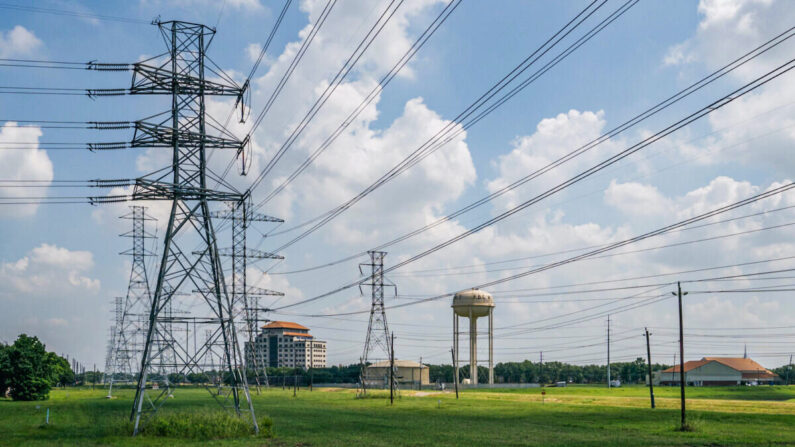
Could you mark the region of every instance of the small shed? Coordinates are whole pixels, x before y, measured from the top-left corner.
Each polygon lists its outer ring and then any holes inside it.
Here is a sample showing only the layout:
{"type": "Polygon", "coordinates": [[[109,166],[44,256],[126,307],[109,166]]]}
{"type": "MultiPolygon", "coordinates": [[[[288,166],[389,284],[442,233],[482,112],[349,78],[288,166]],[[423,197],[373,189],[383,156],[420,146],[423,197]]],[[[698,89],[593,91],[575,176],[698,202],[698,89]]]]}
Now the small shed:
{"type": "MultiPolygon", "coordinates": [[[[430,383],[428,366],[415,361],[403,360],[395,360],[394,362],[398,384],[414,384],[429,385],[430,383]]],[[[387,384],[390,371],[390,361],[379,361],[366,367],[365,374],[368,383],[373,384],[382,381],[387,384]]]]}

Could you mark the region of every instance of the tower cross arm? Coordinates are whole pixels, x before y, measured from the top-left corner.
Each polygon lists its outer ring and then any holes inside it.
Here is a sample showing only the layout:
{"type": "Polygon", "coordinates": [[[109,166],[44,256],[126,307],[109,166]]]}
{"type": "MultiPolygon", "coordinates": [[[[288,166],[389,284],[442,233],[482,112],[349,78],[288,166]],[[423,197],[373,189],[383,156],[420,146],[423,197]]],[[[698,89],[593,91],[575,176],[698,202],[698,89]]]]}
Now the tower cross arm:
{"type": "MultiPolygon", "coordinates": [[[[135,132],[129,147],[173,147],[175,133],[173,127],[142,121],[138,121],[134,123],[135,132]]],[[[239,140],[208,135],[188,130],[177,130],[176,137],[177,144],[181,146],[203,144],[205,148],[226,149],[242,150],[245,142],[239,140]]]]}
{"type": "Polygon", "coordinates": [[[242,97],[246,88],[208,80],[203,80],[195,76],[182,72],[173,73],[170,69],[164,67],[169,65],[155,66],[143,63],[135,63],[133,67],[133,79],[129,94],[133,95],[148,94],[173,95],[175,91],[173,84],[176,81],[176,93],[182,95],[196,95],[200,94],[218,96],[229,96],[242,97]]]}

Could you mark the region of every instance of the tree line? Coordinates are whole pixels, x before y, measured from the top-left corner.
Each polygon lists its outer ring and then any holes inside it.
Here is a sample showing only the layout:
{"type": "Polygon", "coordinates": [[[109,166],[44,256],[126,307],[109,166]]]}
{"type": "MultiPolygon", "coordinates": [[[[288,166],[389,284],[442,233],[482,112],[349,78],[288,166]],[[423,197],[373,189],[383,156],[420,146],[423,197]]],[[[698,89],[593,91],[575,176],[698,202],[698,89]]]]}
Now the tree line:
{"type": "MultiPolygon", "coordinates": [[[[607,365],[576,365],[559,362],[547,362],[543,363],[526,360],[521,362],[506,362],[495,364],[494,373],[496,383],[534,383],[549,384],[562,381],[581,384],[598,383],[607,383],[607,365]]],[[[298,368],[266,368],[272,385],[280,385],[282,380],[286,380],[289,385],[295,376],[301,385],[311,383],[358,383],[360,375],[360,364],[352,364],[305,370],[298,368]]],[[[635,361],[610,363],[611,379],[618,379],[625,383],[645,383],[648,367],[643,358],[638,357],[635,361]]],[[[454,368],[450,363],[439,365],[426,365],[429,369],[429,378],[432,383],[442,382],[451,383],[454,377],[454,368]]],[[[480,366],[478,370],[478,383],[488,383],[488,368],[480,366]]],[[[459,368],[461,378],[469,377],[469,364],[459,368]]],[[[667,369],[669,365],[655,363],[651,366],[653,371],[667,369]]],[[[249,382],[254,383],[255,371],[248,370],[247,375],[249,382]]]]}

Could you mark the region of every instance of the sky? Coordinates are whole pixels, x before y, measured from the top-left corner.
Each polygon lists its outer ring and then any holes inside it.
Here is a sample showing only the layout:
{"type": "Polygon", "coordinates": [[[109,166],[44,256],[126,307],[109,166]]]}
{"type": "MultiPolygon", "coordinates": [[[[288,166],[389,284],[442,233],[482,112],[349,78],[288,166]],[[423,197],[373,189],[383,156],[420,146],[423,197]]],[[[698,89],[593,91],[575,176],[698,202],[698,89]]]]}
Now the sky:
{"type": "MultiPolygon", "coordinates": [[[[268,308],[290,305],[356,281],[363,256],[310,272],[289,273],[361,253],[447,215],[514,182],[623,123],[781,33],[794,23],[795,11],[783,0],[712,0],[668,2],[641,0],[591,39],[483,119],[307,237],[279,252],[286,259],[249,264],[249,284],[286,292],[277,302],[262,301],[268,308]]],[[[692,225],[587,259],[485,288],[495,297],[495,361],[554,360],[581,364],[606,363],[607,313],[610,317],[612,361],[630,361],[645,355],[644,327],[651,329],[653,360],[670,364],[677,347],[676,280],[690,293],[684,298],[685,357],[741,356],[744,351],[768,368],[786,364],[795,342],[795,305],[788,287],[792,278],[795,192],[785,192],[692,225]]],[[[795,165],[795,85],[792,72],[777,78],[595,174],[446,247],[389,273],[398,295],[386,294],[387,315],[398,357],[448,364],[453,325],[450,297],[419,303],[413,301],[466,289],[642,234],[792,182],[795,165]]],[[[167,109],[168,99],[143,96],[102,97],[0,94],[0,340],[10,342],[21,332],[38,335],[51,350],[103,366],[114,298],[126,292],[131,260],[118,254],[129,248],[129,221],[118,219],[132,203],[96,204],[9,203],[11,197],[99,196],[127,191],[54,187],[53,181],[139,177],[169,164],[170,152],[162,149],[129,149],[118,151],[57,150],[52,142],[129,141],[132,132],[62,129],[23,120],[134,121],[167,109]],[[35,179],[39,188],[17,187],[35,179]]],[[[393,80],[312,164],[259,211],[285,219],[285,224],[257,223],[248,236],[252,247],[273,251],[301,233],[293,228],[355,197],[447,124],[463,125],[456,117],[590,3],[464,0],[393,80]]],[[[218,28],[207,55],[239,84],[245,80],[284,3],[261,0],[138,0],[123,2],[48,0],[36,3],[39,11],[4,9],[0,21],[0,86],[122,89],[130,85],[130,73],[12,67],[9,59],[134,63],[166,51],[152,19],[193,21],[218,28]]],[[[453,238],[573,177],[675,123],[790,60],[795,44],[790,39],[663,111],[543,175],[467,213],[386,249],[386,268],[453,238]]],[[[365,0],[339,0],[252,137],[250,174],[242,177],[236,164],[226,179],[238,189],[246,189],[287,139],[389,2],[365,0]]],[[[255,204],[274,190],[338,127],[445,7],[445,0],[405,0],[310,124],[252,193],[255,204]]],[[[270,314],[267,318],[300,322],[328,344],[329,364],[357,363],[366,334],[370,296],[355,287],[270,314]]],[[[246,135],[328,1],[303,0],[292,3],[252,81],[248,122],[230,121],[229,131],[241,138],[246,135]]],[[[609,0],[525,73],[527,77],[625,2],[609,0]]],[[[207,112],[221,122],[232,110],[234,98],[208,98],[207,112]]],[[[144,203],[158,220],[152,231],[162,236],[167,219],[168,203],[144,203]]],[[[235,155],[217,151],[208,166],[221,173],[235,155]]],[[[228,246],[232,235],[222,226],[218,243],[228,246]]],[[[162,237],[150,247],[159,254],[162,237]]],[[[478,358],[486,359],[484,337],[478,358]]],[[[150,260],[150,278],[158,261],[150,260]]]]}

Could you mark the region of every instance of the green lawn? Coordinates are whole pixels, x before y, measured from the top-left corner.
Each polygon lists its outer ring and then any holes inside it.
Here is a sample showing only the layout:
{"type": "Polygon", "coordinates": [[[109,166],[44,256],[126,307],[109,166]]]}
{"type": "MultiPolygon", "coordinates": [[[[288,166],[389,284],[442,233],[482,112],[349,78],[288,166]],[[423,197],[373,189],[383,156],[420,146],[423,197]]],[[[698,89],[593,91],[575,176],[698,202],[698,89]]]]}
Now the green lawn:
{"type": "MultiPolygon", "coordinates": [[[[457,402],[453,393],[424,392],[419,395],[406,390],[391,408],[385,398],[355,399],[352,390],[300,390],[296,399],[289,390],[273,389],[254,397],[257,413],[273,418],[275,436],[270,439],[248,437],[230,440],[206,441],[146,437],[130,438],[127,423],[132,397],[132,390],[119,390],[115,400],[104,399],[105,390],[55,390],[48,401],[19,403],[0,398],[0,446],[103,445],[345,446],[374,445],[465,445],[469,446],[548,445],[795,445],[795,387],[688,388],[688,414],[695,427],[693,432],[675,431],[679,419],[678,388],[656,388],[658,409],[649,409],[647,387],[630,387],[608,390],[604,388],[575,386],[566,388],[546,388],[543,397],[540,389],[466,391],[457,402]],[[43,428],[46,408],[51,408],[50,425],[43,428]]],[[[184,411],[196,409],[214,409],[218,406],[204,389],[180,389],[161,411],[184,411]]]]}

